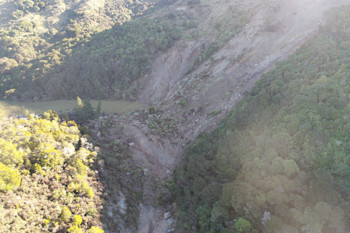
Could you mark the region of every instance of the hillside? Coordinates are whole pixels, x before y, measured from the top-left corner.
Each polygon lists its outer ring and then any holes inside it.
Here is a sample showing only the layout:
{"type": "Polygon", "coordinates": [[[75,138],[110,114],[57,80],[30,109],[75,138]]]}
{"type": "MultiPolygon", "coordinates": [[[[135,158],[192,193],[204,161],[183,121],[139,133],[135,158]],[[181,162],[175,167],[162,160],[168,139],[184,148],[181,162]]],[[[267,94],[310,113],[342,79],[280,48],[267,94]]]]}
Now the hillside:
{"type": "MultiPolygon", "coordinates": [[[[155,1],[113,1],[109,0],[103,1],[86,0],[82,1],[25,1],[1,0],[0,36],[1,78],[0,90],[2,98],[14,96],[12,99],[30,100],[35,99],[50,99],[75,98],[78,94],[85,97],[81,90],[89,85],[82,85],[87,81],[80,77],[87,74],[91,71],[84,67],[92,64],[100,66],[103,60],[83,61],[77,61],[83,53],[88,53],[91,60],[97,55],[102,55],[96,47],[96,40],[103,40],[103,35],[98,39],[93,40],[91,37],[103,31],[108,30],[115,26],[115,34],[124,34],[127,29],[118,27],[133,18],[141,15],[148,9],[155,5],[155,1]],[[61,84],[70,80],[74,76],[77,83],[68,83],[69,87],[76,86],[77,93],[66,93],[67,89],[75,91],[74,89],[61,84]],[[48,82],[62,86],[59,90],[49,89],[45,86],[48,82]],[[87,43],[88,49],[81,48],[87,43]],[[80,71],[84,73],[79,76],[80,71]]],[[[105,54],[107,49],[118,46],[120,48],[123,39],[116,40],[116,45],[111,44],[111,38],[107,38],[104,45],[100,48],[105,54]]],[[[117,56],[125,55],[126,51],[118,51],[117,56]]],[[[133,36],[135,41],[142,31],[133,36]]],[[[91,96],[92,93],[86,90],[91,96]]]]}
{"type": "Polygon", "coordinates": [[[92,98],[135,99],[139,91],[137,80],[149,72],[152,64],[157,57],[172,47],[177,40],[182,39],[188,40],[199,39],[211,33],[211,39],[203,44],[203,49],[194,62],[193,68],[208,58],[230,38],[238,32],[249,16],[246,12],[231,7],[224,15],[209,20],[204,17],[199,1],[191,1],[186,4],[190,11],[172,6],[167,8],[162,5],[170,4],[166,1],[154,3],[147,1],[127,1],[119,3],[109,1],[96,3],[92,1],[83,1],[79,3],[64,4],[52,3],[39,9],[24,9],[18,4],[7,2],[3,4],[14,7],[8,13],[8,23],[2,27],[1,39],[2,75],[1,93],[2,98],[23,100],[54,99],[72,99],[78,95],[85,98],[92,98]],[[142,16],[152,6],[152,11],[142,16]],[[57,7],[61,7],[59,13],[57,7]]]}
{"type": "Polygon", "coordinates": [[[99,180],[94,164],[98,154],[98,149],[81,136],[77,125],[73,122],[61,121],[55,113],[45,112],[42,119],[30,114],[27,118],[18,119],[1,117],[0,124],[0,194],[1,198],[0,205],[1,212],[0,217],[0,232],[87,232],[92,233],[103,232],[100,212],[104,205],[101,195],[104,189],[99,180]]]}
{"type": "Polygon", "coordinates": [[[348,78],[350,70],[349,49],[350,34],[349,27],[349,7],[335,12],[327,24],[289,59],[277,64],[275,68],[265,74],[228,115],[212,133],[200,135],[198,139],[187,148],[181,165],[176,169],[174,194],[181,209],[180,232],[297,232],[342,233],[350,231],[350,199],[349,126],[349,92],[350,84],[348,78]]]}
{"type": "Polygon", "coordinates": [[[9,232],[25,232],[26,228],[39,232],[102,232],[152,233],[181,232],[240,232],[290,232],[349,233],[349,147],[348,143],[349,85],[349,0],[273,0],[250,0],[244,1],[222,0],[74,0],[70,1],[20,0],[0,0],[0,99],[26,102],[27,106],[43,103],[38,100],[54,100],[58,103],[78,99],[78,108],[60,118],[51,111],[39,116],[32,115],[5,117],[0,122],[0,160],[1,170],[0,191],[1,201],[0,231],[9,232]],[[78,96],[86,99],[110,101],[122,99],[134,101],[137,106],[148,106],[132,112],[117,113],[94,111],[89,101],[82,101],[78,96]],[[80,124],[68,120],[69,116],[80,124]]]}

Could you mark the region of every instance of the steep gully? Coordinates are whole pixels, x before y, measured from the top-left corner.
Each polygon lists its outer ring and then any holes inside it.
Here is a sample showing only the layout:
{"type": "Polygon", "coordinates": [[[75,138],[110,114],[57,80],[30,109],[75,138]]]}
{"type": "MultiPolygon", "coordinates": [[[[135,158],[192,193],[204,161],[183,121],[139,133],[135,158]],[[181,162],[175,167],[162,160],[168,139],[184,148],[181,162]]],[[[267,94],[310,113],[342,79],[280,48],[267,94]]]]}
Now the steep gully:
{"type": "MultiPolygon", "coordinates": [[[[200,51],[202,45],[211,40],[210,35],[194,41],[183,40],[179,42],[154,62],[152,72],[144,77],[140,82],[141,90],[138,98],[139,102],[163,109],[166,114],[177,120],[175,123],[178,131],[175,135],[162,136],[150,133],[148,124],[137,117],[115,117],[116,125],[121,121],[125,129],[120,133],[133,140],[131,151],[136,163],[144,168],[146,180],[144,191],[148,197],[141,206],[141,210],[137,233],[159,233],[172,232],[174,225],[174,219],[170,217],[170,213],[174,211],[174,205],[164,209],[154,207],[154,200],[158,194],[150,192],[150,183],[156,178],[163,180],[171,177],[171,172],[179,161],[183,148],[201,132],[214,129],[227,112],[231,110],[242,97],[245,92],[250,90],[263,73],[269,70],[278,62],[286,58],[307,41],[324,22],[324,14],[333,7],[350,4],[350,0],[339,1],[325,0],[250,0],[246,1],[233,1],[234,6],[252,12],[252,17],[239,34],[230,40],[225,46],[215,53],[209,61],[203,63],[193,71],[187,74],[189,68],[200,51]],[[180,106],[180,99],[186,104],[180,106]]],[[[201,4],[210,9],[220,6],[224,6],[227,1],[208,1],[202,0],[201,4]]],[[[184,11],[190,10],[187,5],[179,2],[170,7],[184,11]]]]}

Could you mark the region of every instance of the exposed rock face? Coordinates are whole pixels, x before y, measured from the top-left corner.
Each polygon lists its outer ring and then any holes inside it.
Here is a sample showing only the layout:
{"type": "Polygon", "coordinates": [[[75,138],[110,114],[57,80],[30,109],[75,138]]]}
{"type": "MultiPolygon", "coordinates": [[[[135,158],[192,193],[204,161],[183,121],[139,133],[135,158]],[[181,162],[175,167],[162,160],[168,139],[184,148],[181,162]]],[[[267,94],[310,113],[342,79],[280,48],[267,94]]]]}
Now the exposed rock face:
{"type": "MultiPolygon", "coordinates": [[[[140,222],[139,223],[138,233],[165,233],[172,232],[174,228],[173,225],[174,221],[167,221],[171,219],[171,218],[166,219],[162,218],[162,215],[160,210],[154,209],[154,207],[150,206],[141,206],[140,222]]],[[[164,215],[163,218],[166,214],[171,214],[167,211],[164,215]]]]}

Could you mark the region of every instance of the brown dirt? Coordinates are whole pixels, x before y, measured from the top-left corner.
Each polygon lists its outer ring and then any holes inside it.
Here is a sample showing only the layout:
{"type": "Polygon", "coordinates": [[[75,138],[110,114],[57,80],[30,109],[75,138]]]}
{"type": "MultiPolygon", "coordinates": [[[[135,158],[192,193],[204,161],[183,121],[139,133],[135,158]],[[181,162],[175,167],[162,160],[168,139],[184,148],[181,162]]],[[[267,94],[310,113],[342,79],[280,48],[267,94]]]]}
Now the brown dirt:
{"type": "Polygon", "coordinates": [[[243,10],[248,10],[253,16],[245,26],[242,32],[230,40],[224,47],[214,54],[210,60],[197,67],[192,73],[185,75],[189,65],[193,63],[193,59],[198,55],[200,46],[212,39],[208,36],[194,41],[181,41],[166,53],[159,57],[154,64],[152,73],[144,78],[142,90],[139,96],[139,102],[161,106],[168,109],[167,113],[181,118],[185,112],[186,122],[182,129],[186,138],[191,141],[202,131],[214,128],[216,123],[242,98],[244,92],[250,90],[256,81],[260,78],[261,74],[272,68],[277,62],[285,59],[309,39],[324,21],[324,13],[331,8],[345,4],[350,4],[349,0],[340,1],[322,0],[273,0],[229,1],[219,0],[215,1],[201,0],[202,4],[213,10],[207,18],[213,17],[230,4],[243,10]],[[179,105],[179,92],[186,105],[183,109],[179,105]],[[199,114],[187,114],[191,109],[195,110],[200,109],[204,110],[199,114]],[[212,117],[207,116],[214,112],[221,113],[212,117]]]}

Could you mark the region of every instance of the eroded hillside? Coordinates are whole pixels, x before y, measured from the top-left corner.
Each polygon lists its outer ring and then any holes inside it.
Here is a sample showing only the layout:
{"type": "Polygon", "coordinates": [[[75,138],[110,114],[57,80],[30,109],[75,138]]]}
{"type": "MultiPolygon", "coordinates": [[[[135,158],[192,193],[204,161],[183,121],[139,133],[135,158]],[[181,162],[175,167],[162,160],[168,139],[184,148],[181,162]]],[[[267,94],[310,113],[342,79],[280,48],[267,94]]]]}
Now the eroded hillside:
{"type": "MultiPolygon", "coordinates": [[[[140,88],[139,101],[154,105],[171,106],[166,108],[180,113],[187,112],[186,117],[191,123],[188,138],[192,139],[194,135],[215,124],[218,117],[211,117],[217,115],[224,116],[227,111],[232,109],[236,102],[242,97],[244,93],[252,87],[261,74],[270,69],[279,61],[283,60],[291,54],[313,35],[324,22],[327,11],[336,6],[349,3],[349,1],[335,2],[324,0],[316,1],[247,1],[243,2],[233,1],[229,3],[222,1],[201,1],[201,5],[196,7],[201,9],[208,20],[203,22],[203,26],[208,30],[207,35],[195,40],[183,40],[157,59],[153,66],[152,73],[143,79],[144,83],[140,88]],[[224,18],[220,13],[226,11],[226,15],[232,16],[235,11],[243,12],[247,15],[244,26],[225,43],[200,63],[196,63],[197,59],[206,51],[208,44],[216,40],[211,30],[206,25],[215,24],[214,31],[219,24],[218,19],[224,18]]],[[[186,11],[191,11],[190,7],[177,3],[176,8],[186,11]]]]}
{"type": "Polygon", "coordinates": [[[203,133],[187,148],[181,164],[176,170],[175,181],[176,187],[174,192],[179,206],[183,211],[180,226],[182,232],[261,232],[317,232],[321,233],[336,232],[349,232],[349,169],[349,152],[347,144],[349,135],[348,77],[349,73],[348,43],[350,36],[348,28],[349,22],[349,7],[334,12],[328,23],[295,53],[265,74],[225,118],[215,130],[209,134],[203,133]]]}
{"type": "MultiPolygon", "coordinates": [[[[203,32],[199,37],[184,37],[165,53],[158,57],[153,64],[152,71],[139,81],[139,90],[138,101],[161,107],[162,112],[149,114],[146,118],[137,114],[121,121],[124,128],[123,134],[127,135],[132,138],[133,145],[131,151],[137,163],[144,167],[145,174],[150,180],[169,177],[173,168],[180,160],[182,150],[188,141],[193,140],[199,133],[216,128],[216,125],[253,86],[263,73],[271,69],[277,62],[285,59],[313,37],[317,30],[324,25],[328,11],[337,6],[350,4],[348,1],[334,3],[330,1],[268,1],[230,2],[231,8],[226,1],[201,1],[200,4],[190,6],[186,3],[179,2],[163,10],[163,15],[175,9],[177,14],[198,14],[204,17],[199,22],[198,28],[203,32]],[[219,39],[221,34],[216,34],[220,25],[225,25],[227,15],[244,20],[243,24],[237,26],[235,32],[219,46],[215,42],[219,39]],[[175,125],[176,131],[169,127],[168,121],[175,125]],[[158,132],[170,132],[170,134],[162,134],[158,132]]],[[[163,213],[175,211],[174,207],[169,206],[168,209],[155,209],[149,199],[141,207],[139,232],[164,232],[168,229],[172,229],[173,218],[164,218],[163,213]]],[[[153,196],[157,197],[157,192],[153,192],[153,196]]]]}
{"type": "MultiPolygon", "coordinates": [[[[84,16],[82,21],[59,21],[51,25],[61,25],[57,32],[47,37],[50,41],[38,37],[31,42],[33,46],[21,61],[9,56],[14,50],[21,54],[20,46],[25,46],[37,32],[37,28],[44,28],[26,22],[15,30],[15,35],[9,32],[3,32],[1,52],[2,60],[1,85],[2,97],[27,100],[40,99],[74,98],[78,95],[86,97],[132,99],[155,107],[129,114],[118,114],[102,117],[88,126],[92,136],[105,152],[103,159],[99,164],[99,174],[107,176],[106,183],[111,185],[105,196],[110,205],[105,210],[105,231],[110,232],[150,232],[159,233],[175,231],[176,223],[174,214],[178,208],[173,202],[169,189],[173,189],[172,171],[180,161],[184,148],[202,132],[214,129],[223,118],[254,85],[264,72],[272,69],[278,61],[284,60],[314,36],[318,29],[324,25],[328,11],[335,7],[350,4],[348,0],[340,1],[320,0],[310,1],[292,0],[286,1],[252,0],[246,1],[203,0],[169,2],[142,16],[131,18],[139,14],[131,14],[128,10],[117,13],[122,15],[127,11],[126,23],[119,25],[113,20],[121,18],[100,9],[93,18],[84,16]],[[81,30],[80,25],[96,25],[92,31],[81,30]],[[120,176],[121,182],[107,178],[110,174],[120,176]],[[31,35],[18,42],[17,31],[22,35],[31,35]],[[47,51],[43,57],[37,55],[38,48],[47,51]]],[[[80,15],[90,11],[86,7],[97,7],[104,2],[84,1],[67,3],[62,1],[56,2],[66,6],[65,10],[54,9],[62,13],[62,19],[66,14],[80,15]]],[[[13,4],[3,1],[2,14],[2,26],[11,17],[13,4]]],[[[124,7],[117,9],[138,9],[142,14],[149,1],[140,2],[129,5],[112,5],[124,7]]],[[[11,18],[14,26],[28,16],[24,15],[19,21],[11,18]]],[[[31,17],[45,17],[35,13],[30,13],[31,17]]],[[[207,221],[208,209],[202,209],[207,221]]],[[[109,6],[107,0],[103,7],[109,6]]],[[[44,12],[50,9],[49,4],[44,12]]]]}

